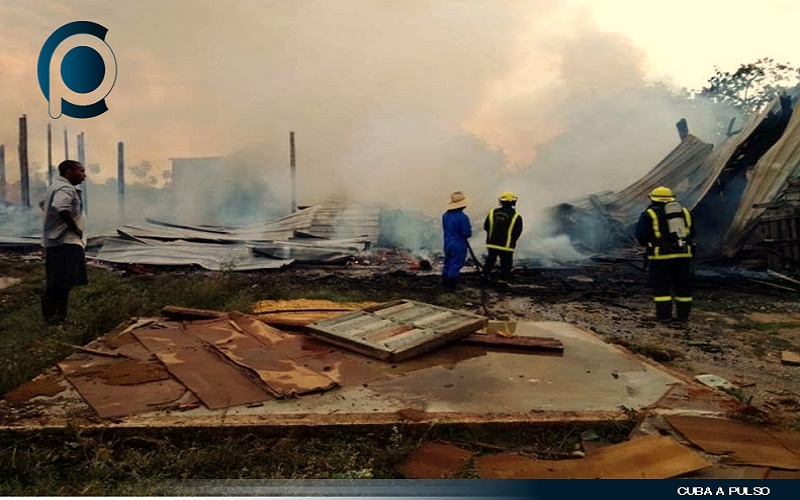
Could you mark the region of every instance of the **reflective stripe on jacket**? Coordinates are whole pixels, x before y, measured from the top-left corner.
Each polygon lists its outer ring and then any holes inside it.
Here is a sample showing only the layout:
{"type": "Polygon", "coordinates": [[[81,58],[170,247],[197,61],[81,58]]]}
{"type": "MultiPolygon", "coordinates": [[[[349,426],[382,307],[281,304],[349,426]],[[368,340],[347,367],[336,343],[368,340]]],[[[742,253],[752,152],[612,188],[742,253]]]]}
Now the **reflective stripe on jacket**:
{"type": "Polygon", "coordinates": [[[686,208],[682,207],[684,221],[689,235],[682,242],[667,233],[667,224],[662,205],[652,205],[643,213],[637,226],[637,239],[643,244],[647,246],[647,260],[662,260],[678,258],[692,258],[693,252],[691,238],[693,231],[691,213],[686,208]]]}
{"type": "Polygon", "coordinates": [[[486,247],[490,249],[513,252],[515,248],[517,240],[522,230],[522,217],[512,208],[508,207],[498,207],[489,212],[485,221],[484,228],[487,232],[486,247]]]}

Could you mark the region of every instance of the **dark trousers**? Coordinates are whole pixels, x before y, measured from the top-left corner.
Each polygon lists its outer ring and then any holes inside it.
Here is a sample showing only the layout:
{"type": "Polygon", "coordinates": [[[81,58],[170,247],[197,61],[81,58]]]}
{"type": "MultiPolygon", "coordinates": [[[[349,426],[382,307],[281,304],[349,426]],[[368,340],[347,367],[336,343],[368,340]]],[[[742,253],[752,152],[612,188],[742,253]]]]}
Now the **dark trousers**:
{"type": "Polygon", "coordinates": [[[55,286],[47,286],[41,300],[42,313],[46,323],[51,324],[55,324],[62,323],[66,320],[68,307],[68,300],[71,287],[55,286]]]}
{"type": "Polygon", "coordinates": [[[504,251],[491,248],[487,249],[488,253],[485,263],[484,272],[488,277],[494,267],[499,256],[500,262],[500,273],[503,275],[508,275],[511,271],[513,263],[513,251],[504,251]]]}
{"type": "Polygon", "coordinates": [[[68,306],[68,300],[71,289],[75,286],[88,284],[85,259],[85,250],[79,245],[65,244],[57,246],[45,248],[45,267],[46,281],[45,290],[41,300],[42,313],[46,322],[50,324],[60,323],[66,321],[68,306]]]}
{"type": "Polygon", "coordinates": [[[692,306],[692,267],[690,258],[674,258],[676,259],[654,260],[649,261],[650,271],[649,276],[650,284],[653,289],[653,298],[656,308],[656,315],[658,319],[666,320],[672,318],[673,302],[675,303],[676,315],[677,319],[684,321],[688,319],[692,306]]]}

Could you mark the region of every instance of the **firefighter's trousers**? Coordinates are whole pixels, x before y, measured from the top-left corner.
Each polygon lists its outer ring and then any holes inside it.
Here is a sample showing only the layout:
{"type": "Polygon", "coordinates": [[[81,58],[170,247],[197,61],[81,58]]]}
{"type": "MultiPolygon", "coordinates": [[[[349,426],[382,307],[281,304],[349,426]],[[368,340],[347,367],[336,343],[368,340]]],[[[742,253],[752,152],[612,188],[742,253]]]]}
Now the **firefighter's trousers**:
{"type": "Polygon", "coordinates": [[[676,312],[676,319],[683,321],[688,320],[692,305],[692,280],[693,274],[691,257],[678,258],[659,260],[649,260],[650,270],[649,283],[653,288],[653,299],[655,303],[657,320],[669,320],[672,316],[674,301],[676,312]]]}

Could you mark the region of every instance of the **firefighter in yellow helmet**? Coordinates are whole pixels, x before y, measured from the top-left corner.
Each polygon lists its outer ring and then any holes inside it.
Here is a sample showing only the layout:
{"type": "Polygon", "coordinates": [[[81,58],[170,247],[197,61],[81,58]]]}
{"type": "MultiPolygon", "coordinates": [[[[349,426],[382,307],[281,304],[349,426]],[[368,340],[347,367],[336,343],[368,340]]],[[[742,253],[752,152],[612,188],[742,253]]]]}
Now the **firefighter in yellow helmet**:
{"type": "Polygon", "coordinates": [[[517,196],[512,191],[505,191],[499,197],[500,206],[490,211],[484,222],[484,229],[487,233],[486,240],[486,246],[488,254],[485,262],[484,271],[485,275],[489,276],[499,256],[501,276],[506,276],[510,274],[513,263],[513,255],[517,241],[523,229],[523,219],[516,211],[517,196]]]}
{"type": "Polygon", "coordinates": [[[687,321],[692,307],[692,270],[694,226],[690,211],[678,203],[671,189],[662,185],[653,189],[649,195],[652,204],[641,214],[634,233],[639,243],[646,247],[646,255],[649,268],[649,283],[653,288],[653,298],[656,309],[656,319],[663,321],[672,320],[673,302],[675,303],[676,319],[683,322],[687,321]]]}

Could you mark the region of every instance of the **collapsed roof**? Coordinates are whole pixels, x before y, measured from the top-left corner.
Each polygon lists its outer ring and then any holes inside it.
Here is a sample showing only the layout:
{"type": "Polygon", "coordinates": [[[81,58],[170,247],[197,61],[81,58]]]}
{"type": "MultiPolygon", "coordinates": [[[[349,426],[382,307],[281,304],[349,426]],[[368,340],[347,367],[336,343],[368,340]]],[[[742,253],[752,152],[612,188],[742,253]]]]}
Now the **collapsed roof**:
{"type": "Polygon", "coordinates": [[[617,192],[596,193],[575,201],[552,207],[549,212],[558,230],[569,235],[575,243],[596,252],[608,252],[620,247],[632,244],[632,230],[642,211],[649,203],[648,194],[655,186],[666,185],[674,191],[679,202],[693,211],[698,230],[698,244],[700,256],[710,259],[735,257],[740,251],[758,247],[761,237],[756,229],[767,204],[776,200],[792,178],[800,174],[800,118],[793,113],[794,103],[790,97],[782,96],[758,113],[750,116],[738,132],[727,137],[716,147],[690,134],[685,134],[681,141],[669,154],[644,176],[629,186],[617,192]]]}
{"type": "Polygon", "coordinates": [[[117,229],[118,237],[108,237],[93,259],[102,262],[129,264],[167,265],[195,265],[212,270],[250,270],[279,268],[296,261],[333,263],[346,260],[367,249],[377,241],[379,209],[370,207],[354,207],[341,202],[330,202],[306,208],[276,220],[245,227],[193,226],[149,219],[142,223],[123,225],[117,229]]]}

